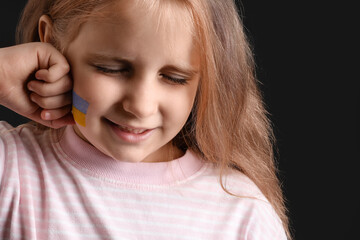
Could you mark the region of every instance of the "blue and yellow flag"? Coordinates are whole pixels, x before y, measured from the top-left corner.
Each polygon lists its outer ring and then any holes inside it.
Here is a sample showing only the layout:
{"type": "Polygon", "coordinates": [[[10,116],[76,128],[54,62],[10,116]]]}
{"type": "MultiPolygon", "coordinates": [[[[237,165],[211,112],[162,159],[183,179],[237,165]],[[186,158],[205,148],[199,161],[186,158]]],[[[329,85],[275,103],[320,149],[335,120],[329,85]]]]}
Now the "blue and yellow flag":
{"type": "Polygon", "coordinates": [[[78,124],[85,127],[86,125],[86,120],[85,122],[87,110],[89,105],[89,103],[78,95],[73,90],[72,95],[73,99],[71,100],[73,101],[72,112],[74,119],[78,124]]]}

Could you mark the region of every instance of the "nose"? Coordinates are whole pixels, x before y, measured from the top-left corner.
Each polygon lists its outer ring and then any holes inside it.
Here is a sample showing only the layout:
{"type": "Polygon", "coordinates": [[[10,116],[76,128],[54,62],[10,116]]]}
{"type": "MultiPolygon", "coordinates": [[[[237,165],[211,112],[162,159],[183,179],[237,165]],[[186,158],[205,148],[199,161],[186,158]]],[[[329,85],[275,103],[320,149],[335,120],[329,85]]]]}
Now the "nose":
{"type": "Polygon", "coordinates": [[[158,88],[156,85],[156,81],[152,80],[148,80],[138,81],[134,80],[129,84],[126,90],[125,97],[122,104],[125,111],[135,116],[140,119],[146,118],[154,114],[158,111],[159,103],[158,98],[159,100],[160,93],[158,88]]]}

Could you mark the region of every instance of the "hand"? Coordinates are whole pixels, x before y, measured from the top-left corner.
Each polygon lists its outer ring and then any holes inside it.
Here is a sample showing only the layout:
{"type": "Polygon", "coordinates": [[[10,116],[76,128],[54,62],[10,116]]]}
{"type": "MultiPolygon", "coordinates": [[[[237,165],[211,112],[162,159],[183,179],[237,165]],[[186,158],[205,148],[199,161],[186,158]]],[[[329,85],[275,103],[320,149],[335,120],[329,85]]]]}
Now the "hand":
{"type": "Polygon", "coordinates": [[[58,128],[70,124],[75,124],[71,112],[71,106],[72,102],[71,98],[72,82],[68,74],[70,69],[69,65],[63,55],[50,44],[37,42],[38,43],[28,43],[0,49],[0,104],[30,119],[49,127],[58,128]]]}

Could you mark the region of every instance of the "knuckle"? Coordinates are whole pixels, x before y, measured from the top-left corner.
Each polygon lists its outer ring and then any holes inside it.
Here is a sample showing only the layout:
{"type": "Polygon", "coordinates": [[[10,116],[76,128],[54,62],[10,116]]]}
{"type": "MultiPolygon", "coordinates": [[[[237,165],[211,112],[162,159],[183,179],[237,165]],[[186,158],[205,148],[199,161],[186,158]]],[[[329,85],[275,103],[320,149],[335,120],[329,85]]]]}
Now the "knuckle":
{"type": "Polygon", "coordinates": [[[63,71],[65,72],[69,72],[70,70],[70,66],[67,62],[65,63],[64,63],[62,67],[63,67],[63,71]]]}
{"type": "Polygon", "coordinates": [[[53,108],[53,106],[54,104],[52,99],[48,97],[37,96],[35,97],[35,101],[41,108],[45,109],[49,109],[53,108]]]}
{"type": "Polygon", "coordinates": [[[64,75],[68,73],[70,71],[70,67],[68,63],[67,65],[67,63],[64,59],[64,62],[60,63],[58,66],[58,72],[60,72],[64,75]]]}
{"type": "Polygon", "coordinates": [[[37,99],[37,103],[39,106],[43,108],[47,108],[48,104],[47,99],[41,97],[37,99]]]}
{"type": "Polygon", "coordinates": [[[46,94],[46,86],[44,82],[36,81],[34,81],[31,83],[31,87],[32,91],[39,95],[44,96],[42,95],[46,94]]]}
{"type": "Polygon", "coordinates": [[[32,102],[38,103],[38,98],[37,94],[33,93],[31,93],[30,96],[31,101],[34,101],[32,102]]]}
{"type": "Polygon", "coordinates": [[[46,83],[42,82],[40,84],[39,82],[38,89],[38,94],[44,96],[48,93],[47,88],[47,87],[46,83]]]}

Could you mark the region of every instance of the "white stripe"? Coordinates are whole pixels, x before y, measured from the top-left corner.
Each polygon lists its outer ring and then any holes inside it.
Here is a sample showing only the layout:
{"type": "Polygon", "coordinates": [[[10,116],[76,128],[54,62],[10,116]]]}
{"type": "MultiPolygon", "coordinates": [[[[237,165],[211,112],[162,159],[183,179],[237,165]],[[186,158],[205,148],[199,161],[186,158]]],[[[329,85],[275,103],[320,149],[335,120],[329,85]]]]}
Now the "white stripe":
{"type": "MultiPolygon", "coordinates": [[[[173,236],[157,231],[152,232],[148,231],[140,231],[137,229],[123,229],[119,228],[119,225],[115,224],[118,227],[109,227],[111,226],[104,227],[101,225],[93,224],[89,223],[85,224],[77,224],[74,230],[72,227],[74,227],[74,224],[67,221],[61,221],[54,219],[49,219],[48,223],[54,223],[58,224],[60,228],[64,228],[67,230],[56,230],[56,233],[61,234],[66,234],[69,232],[76,232],[76,228],[81,228],[82,232],[84,230],[90,231],[96,227],[97,229],[110,230],[112,234],[118,232],[119,234],[124,232],[134,234],[144,234],[158,236],[173,236]]],[[[236,232],[235,228],[230,231],[223,231],[215,230],[211,229],[212,225],[205,229],[193,227],[189,227],[188,225],[170,224],[162,223],[157,223],[146,221],[132,221],[128,219],[121,219],[123,223],[137,223],[154,227],[158,227],[165,231],[170,230],[164,228],[173,228],[169,231],[173,231],[174,229],[181,230],[190,230],[194,233],[213,234],[217,234],[232,236],[236,236],[236,232]]],[[[48,231],[45,229],[35,229],[31,227],[20,225],[22,226],[16,226],[16,224],[12,224],[12,227],[25,228],[31,230],[32,232],[41,231],[48,231]]],[[[93,234],[85,234],[87,235],[80,234],[81,236],[85,236],[89,237],[98,236],[93,234]]],[[[44,222],[43,220],[33,219],[32,218],[29,220],[34,220],[44,222]]],[[[0,219],[0,222],[5,222],[7,219],[0,219]]],[[[27,218],[25,215],[23,218],[27,218]]],[[[106,235],[101,235],[104,237],[106,235]]]]}
{"type": "MultiPolygon", "coordinates": [[[[100,218],[97,214],[93,213],[81,212],[72,212],[66,213],[58,208],[51,208],[47,211],[56,215],[57,216],[63,216],[84,217],[89,218],[87,217],[97,218],[111,221],[116,220],[126,221],[127,219],[117,217],[109,216],[103,213],[100,218]]],[[[220,214],[221,218],[212,218],[208,216],[201,216],[205,218],[197,218],[196,222],[203,223],[216,226],[217,225],[224,225],[224,223],[222,219],[230,219],[245,220],[244,215],[239,215],[239,212],[232,213],[226,212],[221,215],[220,214]]],[[[133,214],[137,214],[133,217],[139,217],[143,218],[144,211],[138,209],[118,207],[105,207],[102,205],[97,205],[96,211],[106,212],[110,212],[116,214],[124,214],[128,213],[133,214]]],[[[165,211],[163,212],[156,211],[151,212],[151,216],[158,218],[159,217],[169,218],[171,219],[188,221],[193,219],[193,215],[187,215],[183,214],[179,215],[165,211]]],[[[66,206],[71,206],[77,210],[82,208],[84,205],[80,203],[71,202],[73,203],[66,206]]],[[[230,227],[237,227],[239,222],[226,221],[225,225],[230,227]]],[[[38,211],[40,216],[43,211],[42,209],[34,208],[34,210],[38,211]]],[[[27,209],[29,206],[22,204],[18,205],[22,208],[27,209]]],[[[85,208],[87,206],[92,207],[93,205],[89,204],[85,204],[85,208]]],[[[0,210],[0,216],[4,214],[3,211],[0,210]]]]}
{"type": "MultiPolygon", "coordinates": [[[[208,226],[204,228],[194,226],[190,226],[186,224],[171,223],[163,222],[155,222],[143,220],[132,220],[118,217],[113,219],[119,222],[115,224],[117,227],[106,226],[105,228],[102,224],[88,223],[90,222],[84,223],[79,223],[74,226],[74,223],[67,221],[62,221],[57,219],[51,218],[46,222],[56,224],[60,227],[68,229],[65,231],[72,231],[80,228],[83,230],[91,231],[95,226],[97,229],[110,230],[113,232],[124,232],[124,229],[121,229],[118,224],[124,224],[128,223],[133,224],[140,224],[143,226],[147,226],[160,228],[165,231],[168,230],[172,231],[176,230],[177,231],[182,230],[191,231],[197,234],[199,233],[204,234],[219,234],[224,235],[235,236],[236,230],[237,229],[233,228],[229,231],[223,230],[225,231],[215,229],[211,229],[215,226],[208,226]],[[71,228],[75,227],[75,229],[71,228]]],[[[29,216],[23,215],[22,218],[24,219],[28,219],[41,222],[45,222],[41,219],[34,219],[29,216]]],[[[126,230],[130,233],[136,233],[140,231],[137,228],[132,230],[126,230]]],[[[0,222],[4,222],[7,220],[0,218],[0,222]]]]}
{"type": "MultiPolygon", "coordinates": [[[[163,186],[163,188],[171,190],[175,190],[177,187],[181,187],[182,192],[184,190],[190,192],[194,192],[203,194],[208,196],[219,197],[220,192],[224,197],[231,198],[236,198],[228,194],[221,188],[219,182],[217,185],[213,184],[208,184],[208,182],[214,182],[213,179],[218,177],[214,176],[202,176],[200,181],[195,182],[196,190],[192,188],[188,187],[177,186],[175,185],[171,187],[167,185],[163,186]]],[[[55,165],[55,166],[47,168],[46,171],[51,178],[52,179],[63,181],[64,174],[63,170],[59,165],[55,165]]],[[[101,190],[103,189],[110,190],[113,192],[129,192],[132,190],[123,190],[116,187],[110,187],[106,186],[101,188],[97,187],[92,187],[93,189],[97,189],[101,190]]],[[[147,190],[146,188],[152,185],[123,183],[114,181],[113,185],[114,184],[121,185],[132,185],[137,186],[139,190],[143,189],[147,190]]],[[[24,165],[21,169],[27,170],[36,176],[40,175],[38,171],[32,167],[24,165]]],[[[252,196],[247,197],[263,197],[260,192],[256,188],[256,195],[252,196]]],[[[249,187],[248,184],[240,183],[238,188],[244,187],[249,187]]],[[[91,176],[91,180],[92,179],[98,182],[102,182],[103,179],[99,179],[91,176]]],[[[82,179],[81,176],[77,176],[78,180],[88,182],[87,178],[82,179]]],[[[38,178],[36,177],[34,178],[30,176],[29,181],[38,178]]],[[[151,195],[154,193],[153,192],[147,193],[151,195]]],[[[161,186],[160,184],[159,189],[160,191],[161,186]]],[[[247,188],[245,191],[249,191],[247,188]]],[[[70,179],[65,179],[68,181],[70,179]]],[[[73,181],[73,179],[70,180],[73,181]]]]}
{"type": "MultiPolygon", "coordinates": [[[[120,206],[126,204],[139,205],[143,209],[150,207],[155,207],[164,208],[164,211],[173,210],[177,210],[189,212],[193,214],[203,214],[210,218],[213,217],[227,218],[233,215],[233,212],[224,212],[223,209],[213,209],[217,211],[216,212],[207,209],[203,209],[198,207],[188,207],[186,204],[185,206],[172,204],[171,206],[166,203],[162,204],[160,203],[154,202],[154,199],[149,199],[149,201],[141,201],[131,196],[127,199],[123,198],[100,197],[95,194],[90,197],[90,200],[94,200],[97,205],[97,210],[100,202],[106,204],[106,209],[102,209],[100,210],[117,211],[124,211],[124,208],[120,206]],[[120,207],[108,207],[108,203],[103,202],[105,201],[111,201],[120,207]]],[[[75,193],[66,192],[65,195],[78,199],[75,201],[62,201],[62,205],[63,203],[67,209],[72,208],[80,209],[84,207],[93,207],[94,204],[86,202],[82,202],[79,198],[82,197],[75,193]]],[[[41,202],[42,198],[34,195],[22,194],[21,197],[25,199],[29,199],[34,200],[41,202]]],[[[249,204],[239,205],[222,203],[226,206],[231,207],[237,207],[235,212],[239,212],[239,207],[243,207],[245,211],[249,204]]],[[[56,202],[63,199],[53,198],[46,199],[51,202],[56,202]]],[[[6,196],[3,198],[11,201],[10,196],[6,196]]],[[[133,208],[130,212],[135,211],[133,208]]],[[[139,193],[138,196],[142,196],[139,193]]]]}
{"type": "MultiPolygon", "coordinates": [[[[234,206],[239,205],[237,201],[242,200],[248,198],[240,198],[234,197],[230,195],[223,191],[221,191],[222,195],[219,196],[219,193],[207,192],[203,191],[201,194],[205,193],[205,196],[201,196],[200,195],[201,199],[197,199],[193,197],[185,197],[178,195],[174,195],[178,192],[181,192],[184,196],[186,192],[188,196],[194,196],[191,194],[198,192],[189,188],[182,189],[172,189],[170,193],[156,192],[126,189],[107,187],[103,187],[91,186],[90,184],[86,184],[85,188],[89,187],[93,190],[103,191],[95,194],[87,194],[87,196],[93,199],[99,199],[98,194],[102,195],[104,191],[105,194],[117,193],[132,194],[144,196],[149,197],[160,197],[168,199],[175,200],[185,201],[190,203],[211,205],[217,207],[223,207],[227,208],[230,206],[234,206]],[[227,203],[227,205],[224,205],[224,200],[234,200],[227,203]],[[208,200],[210,196],[217,198],[213,200],[208,200]]],[[[73,184],[69,184],[69,180],[60,175],[55,175],[53,179],[57,182],[68,191],[69,190],[76,192],[77,187],[73,184]]],[[[38,185],[42,182],[33,182],[35,178],[26,174],[22,175],[23,180],[27,179],[27,180],[32,183],[22,184],[23,188],[27,185],[32,189],[41,192],[45,190],[38,185]]],[[[14,181],[19,182],[19,179],[13,178],[14,181]]],[[[51,194],[53,191],[50,189],[47,190],[51,194]]],[[[53,184],[55,182],[49,181],[46,182],[53,184]]],[[[119,199],[115,198],[111,200],[117,200],[119,199]]],[[[107,198],[108,201],[111,197],[107,198]]],[[[100,199],[104,199],[102,196],[100,199]]],[[[76,193],[75,195],[79,197],[76,193]]]]}

